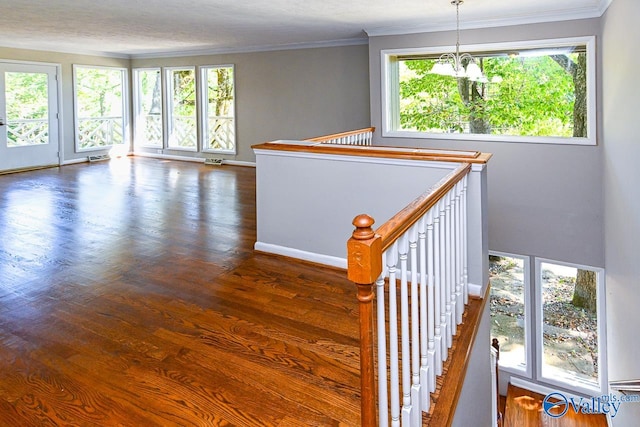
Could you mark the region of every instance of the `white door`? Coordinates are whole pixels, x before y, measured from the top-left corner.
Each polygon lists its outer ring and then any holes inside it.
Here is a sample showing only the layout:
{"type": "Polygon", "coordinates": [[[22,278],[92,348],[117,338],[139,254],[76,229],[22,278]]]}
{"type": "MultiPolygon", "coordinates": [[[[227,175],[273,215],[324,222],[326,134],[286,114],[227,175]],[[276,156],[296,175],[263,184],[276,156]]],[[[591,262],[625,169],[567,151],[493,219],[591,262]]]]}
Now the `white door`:
{"type": "Polygon", "coordinates": [[[0,171],[20,169],[59,164],[59,130],[56,66],[0,62],[0,171]]]}

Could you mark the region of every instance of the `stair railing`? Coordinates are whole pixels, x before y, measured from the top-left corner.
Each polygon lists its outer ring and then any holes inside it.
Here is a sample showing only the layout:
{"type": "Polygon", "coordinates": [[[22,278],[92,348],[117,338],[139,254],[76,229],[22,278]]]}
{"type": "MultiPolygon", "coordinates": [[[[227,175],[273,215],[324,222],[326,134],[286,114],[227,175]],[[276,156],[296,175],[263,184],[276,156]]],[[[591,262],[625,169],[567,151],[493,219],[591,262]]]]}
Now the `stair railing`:
{"type": "Polygon", "coordinates": [[[442,368],[468,300],[467,251],[467,183],[471,165],[463,163],[435,185],[375,231],[371,228],[375,220],[367,215],[358,215],[352,223],[356,228],[347,244],[348,278],[357,284],[360,316],[361,410],[362,426],[422,426],[422,413],[429,411],[432,393],[436,387],[436,377],[442,374],[442,368]],[[377,313],[374,321],[374,299],[377,313]],[[375,368],[377,363],[377,392],[375,368]],[[377,348],[377,359],[373,356],[377,348]]]}
{"type": "Polygon", "coordinates": [[[371,146],[375,127],[365,128],[351,131],[334,134],[307,139],[306,141],[310,141],[319,142],[323,144],[353,145],[362,146],[371,146]]]}

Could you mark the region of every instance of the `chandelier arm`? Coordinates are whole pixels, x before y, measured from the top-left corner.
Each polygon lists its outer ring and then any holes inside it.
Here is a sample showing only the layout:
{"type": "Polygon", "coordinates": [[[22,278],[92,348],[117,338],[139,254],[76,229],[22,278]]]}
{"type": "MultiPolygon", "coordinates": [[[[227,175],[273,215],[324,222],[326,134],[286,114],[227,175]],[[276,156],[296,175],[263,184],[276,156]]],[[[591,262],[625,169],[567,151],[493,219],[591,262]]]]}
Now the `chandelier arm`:
{"type": "Polygon", "coordinates": [[[459,7],[465,0],[451,0],[451,4],[456,6],[456,46],[455,53],[445,53],[440,56],[436,64],[432,68],[431,73],[438,74],[460,78],[466,78],[473,81],[488,82],[488,80],[479,66],[479,62],[475,57],[468,53],[460,54],[460,18],[459,7]],[[463,61],[467,61],[467,67],[463,66],[463,61]]]}

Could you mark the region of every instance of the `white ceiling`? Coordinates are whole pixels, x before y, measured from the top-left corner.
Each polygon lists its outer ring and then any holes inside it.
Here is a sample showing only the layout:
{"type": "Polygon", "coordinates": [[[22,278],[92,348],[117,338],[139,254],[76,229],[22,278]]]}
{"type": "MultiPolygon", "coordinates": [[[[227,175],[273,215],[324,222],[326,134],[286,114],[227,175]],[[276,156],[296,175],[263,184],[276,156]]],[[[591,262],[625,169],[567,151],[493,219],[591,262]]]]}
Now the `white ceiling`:
{"type": "MultiPolygon", "coordinates": [[[[261,50],[306,46],[356,43],[365,40],[368,35],[393,34],[450,29],[455,27],[455,7],[445,0],[169,0],[0,0],[0,46],[68,52],[102,54],[120,56],[144,56],[162,54],[185,54],[261,50]]],[[[611,0],[467,0],[460,8],[462,28],[554,21],[601,16],[611,0]]]]}

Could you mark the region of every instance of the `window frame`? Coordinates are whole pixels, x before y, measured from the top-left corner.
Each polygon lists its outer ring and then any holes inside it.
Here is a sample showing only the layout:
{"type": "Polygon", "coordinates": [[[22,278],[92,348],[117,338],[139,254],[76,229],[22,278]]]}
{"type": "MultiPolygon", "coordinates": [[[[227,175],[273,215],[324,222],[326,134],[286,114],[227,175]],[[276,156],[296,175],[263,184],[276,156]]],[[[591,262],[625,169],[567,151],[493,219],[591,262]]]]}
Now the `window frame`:
{"type": "Polygon", "coordinates": [[[381,51],[381,95],[382,137],[400,138],[481,141],[579,145],[597,145],[597,120],[596,101],[597,97],[596,82],[596,36],[591,36],[539,40],[463,45],[462,50],[469,53],[496,51],[505,51],[523,49],[560,47],[581,44],[586,45],[587,75],[587,137],[551,137],[452,133],[436,133],[405,130],[398,130],[399,120],[399,91],[398,56],[414,54],[437,55],[449,52],[455,51],[455,46],[444,46],[417,48],[387,49],[381,51]]]}
{"type": "Polygon", "coordinates": [[[536,257],[535,262],[535,312],[536,320],[534,333],[536,337],[535,355],[536,367],[536,380],[540,382],[592,396],[605,395],[608,389],[607,364],[606,315],[605,275],[604,269],[578,264],[536,257]],[[596,273],[597,288],[596,297],[596,305],[598,344],[598,376],[597,387],[591,387],[580,381],[571,383],[552,377],[543,375],[543,319],[542,283],[541,278],[543,263],[592,271],[596,273]]]}
{"type": "Polygon", "coordinates": [[[231,154],[235,155],[237,152],[237,122],[236,99],[236,81],[235,68],[234,64],[222,64],[218,65],[208,65],[199,67],[200,87],[200,110],[199,117],[201,124],[200,128],[201,142],[200,141],[201,152],[206,153],[231,154]],[[230,68],[232,73],[233,85],[232,93],[233,99],[232,117],[233,123],[233,149],[229,150],[217,149],[212,149],[208,148],[209,144],[208,125],[209,116],[208,112],[209,108],[208,97],[208,70],[222,68],[230,68]]]}
{"type": "Polygon", "coordinates": [[[133,89],[132,93],[133,101],[133,124],[134,146],[139,147],[156,149],[160,149],[164,148],[164,133],[165,109],[163,85],[163,76],[162,67],[141,67],[141,68],[132,68],[132,81],[133,89]],[[144,72],[145,71],[157,71],[160,76],[160,85],[161,99],[160,103],[161,113],[161,138],[159,144],[149,144],[146,138],[142,142],[138,142],[138,131],[141,124],[138,119],[140,112],[140,86],[138,78],[140,72],[144,72]]]}
{"type": "Polygon", "coordinates": [[[167,123],[163,129],[166,129],[166,134],[164,137],[164,148],[168,150],[192,152],[196,153],[201,151],[201,143],[200,126],[199,122],[201,118],[199,96],[200,98],[199,81],[200,77],[198,71],[198,67],[194,65],[163,67],[165,84],[164,85],[166,95],[163,103],[164,109],[164,113],[163,120],[167,123]],[[172,123],[172,119],[174,115],[173,106],[173,71],[190,70],[194,72],[194,89],[196,98],[195,103],[195,147],[184,147],[171,145],[172,132],[173,128],[172,123]]]}
{"type": "Polygon", "coordinates": [[[129,69],[126,67],[104,66],[95,65],[73,64],[72,66],[74,117],[74,144],[76,153],[101,151],[113,149],[116,146],[125,146],[129,151],[131,144],[130,134],[129,109],[129,69]],[[121,83],[122,121],[122,144],[114,144],[97,147],[93,147],[81,148],[79,138],[79,128],[80,120],[79,113],[78,90],[77,86],[78,82],[78,69],[94,69],[117,70],[121,72],[121,83]]]}
{"type": "Polygon", "coordinates": [[[511,366],[506,366],[498,361],[500,370],[516,375],[526,376],[527,378],[531,378],[533,374],[533,367],[535,360],[533,352],[532,338],[533,316],[533,308],[531,290],[531,264],[529,256],[520,255],[496,251],[489,251],[489,255],[510,258],[515,258],[523,261],[524,297],[524,322],[525,348],[524,352],[525,356],[525,364],[523,368],[511,366]]]}

